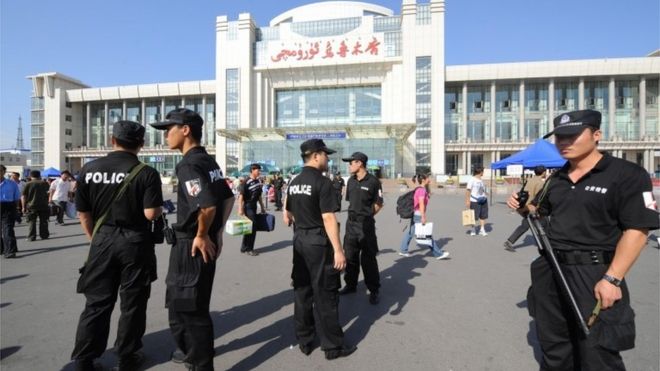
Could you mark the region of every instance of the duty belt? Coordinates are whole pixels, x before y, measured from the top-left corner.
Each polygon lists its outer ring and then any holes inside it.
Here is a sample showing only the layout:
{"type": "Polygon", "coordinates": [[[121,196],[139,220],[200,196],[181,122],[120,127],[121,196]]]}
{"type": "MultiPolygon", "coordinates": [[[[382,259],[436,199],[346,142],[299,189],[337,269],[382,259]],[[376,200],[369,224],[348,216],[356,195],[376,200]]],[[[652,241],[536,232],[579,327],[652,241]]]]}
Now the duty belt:
{"type": "Polygon", "coordinates": [[[570,265],[582,265],[605,264],[609,264],[612,260],[615,253],[611,251],[600,251],[596,250],[586,251],[582,250],[564,251],[555,249],[555,251],[558,261],[563,264],[570,265]]]}
{"type": "Polygon", "coordinates": [[[369,216],[351,215],[349,213],[348,219],[349,221],[356,222],[367,222],[374,221],[374,217],[373,216],[369,216]]]}

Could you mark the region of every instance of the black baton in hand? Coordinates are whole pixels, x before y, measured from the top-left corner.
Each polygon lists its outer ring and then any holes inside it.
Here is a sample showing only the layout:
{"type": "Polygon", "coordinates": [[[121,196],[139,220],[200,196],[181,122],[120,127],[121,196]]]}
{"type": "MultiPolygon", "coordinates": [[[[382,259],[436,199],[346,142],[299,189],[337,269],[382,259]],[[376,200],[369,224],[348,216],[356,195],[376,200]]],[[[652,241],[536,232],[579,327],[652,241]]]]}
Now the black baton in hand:
{"type": "Polygon", "coordinates": [[[530,213],[526,217],[531,231],[536,241],[538,248],[548,256],[554,273],[559,280],[561,288],[569,302],[571,309],[577,320],[578,324],[585,336],[585,337],[589,335],[590,331],[580,311],[574,296],[561,269],[554,251],[544,229],[539,220],[538,215],[530,213]]]}

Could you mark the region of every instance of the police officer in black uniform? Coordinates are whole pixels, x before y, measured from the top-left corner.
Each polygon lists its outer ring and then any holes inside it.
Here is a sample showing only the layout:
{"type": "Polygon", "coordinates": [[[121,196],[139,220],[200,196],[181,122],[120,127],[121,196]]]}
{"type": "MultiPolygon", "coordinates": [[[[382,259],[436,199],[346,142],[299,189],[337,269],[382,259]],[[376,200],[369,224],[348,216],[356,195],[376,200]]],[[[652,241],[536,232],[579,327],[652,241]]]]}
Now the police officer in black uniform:
{"type": "Polygon", "coordinates": [[[272,184],[275,190],[275,201],[276,211],[281,211],[283,206],[282,199],[282,192],[284,185],[284,181],[280,173],[278,172],[277,172],[274,177],[273,182],[272,184]]]}
{"type": "Polygon", "coordinates": [[[166,305],[168,309],[170,328],[179,351],[173,354],[173,361],[185,363],[191,370],[213,370],[214,343],[213,324],[209,312],[209,307],[216,264],[215,261],[220,254],[222,247],[222,233],[234,203],[234,196],[227,184],[221,170],[213,157],[207,154],[205,148],[200,145],[202,135],[203,119],[195,112],[188,109],[178,108],[168,113],[165,121],[151,124],[154,128],[164,130],[169,148],[180,150],[183,154],[183,160],[176,165],[176,173],[178,181],[177,196],[177,223],[173,225],[176,237],[176,242],[171,251],[168,273],[166,279],[166,305]]]}
{"type": "Polygon", "coordinates": [[[348,216],[344,241],[347,259],[347,266],[344,278],[346,286],[340,291],[340,295],[356,292],[357,282],[361,265],[364,275],[364,281],[370,293],[369,300],[371,304],[377,304],[379,300],[380,277],[376,257],[378,250],[374,216],[380,211],[383,205],[382,188],[380,181],[366,170],[368,156],[361,152],[355,152],[350,157],[341,159],[349,164],[349,170],[351,174],[347,186],[346,197],[350,204],[348,210],[348,216]]]}
{"type": "Polygon", "coordinates": [[[134,370],[142,363],[144,356],[139,351],[142,346],[141,339],[145,331],[147,302],[150,295],[150,283],[156,279],[156,260],[150,222],[160,216],[163,203],[160,176],[155,169],[145,166],[131,181],[122,196],[112,202],[124,179],[139,162],[137,154],[143,145],[145,128],[136,122],[120,120],[113,125],[112,141],[113,149],[107,156],[88,163],[82,168],[77,185],[76,205],[83,230],[91,242],[89,254],[78,283],[78,291],[86,296],[86,304],[79,321],[72,358],[76,364],[76,370],[94,370],[93,360],[101,356],[106,348],[111,315],[120,288],[121,310],[115,347],[119,359],[118,370],[134,370]],[[107,215],[95,234],[93,233],[96,223],[108,211],[107,215]]]}
{"type": "Polygon", "coordinates": [[[239,215],[244,216],[252,221],[252,233],[243,236],[242,242],[240,250],[241,252],[251,256],[259,256],[258,252],[254,251],[254,247],[257,231],[256,227],[257,205],[261,207],[261,213],[265,213],[265,207],[261,196],[263,185],[260,180],[261,165],[254,163],[250,167],[250,175],[239,188],[238,211],[239,215]]]}
{"type": "MultiPolygon", "coordinates": [[[[554,130],[545,137],[555,134],[555,143],[560,153],[569,162],[546,181],[546,190],[540,192],[529,209],[549,218],[547,233],[583,317],[588,318],[600,299],[602,308],[587,338],[580,331],[552,272],[546,256],[535,259],[531,266],[532,285],[528,293],[528,306],[531,316],[535,318],[536,330],[543,353],[541,370],[625,370],[620,352],[634,347],[635,332],[634,313],[630,305],[630,295],[624,278],[646,244],[648,231],[659,228],[657,206],[653,197],[651,180],[644,169],[632,163],[598,151],[597,146],[601,136],[601,113],[590,109],[562,114],[554,119],[554,130]]],[[[512,195],[507,202],[510,208],[518,209],[517,195],[512,195]]]]}
{"type": "Polygon", "coordinates": [[[340,172],[336,172],[333,178],[332,183],[337,195],[338,205],[336,212],[342,211],[341,210],[341,203],[343,192],[343,190],[345,186],[345,182],[343,178],[342,179],[341,174],[340,172]]]}
{"type": "Polygon", "coordinates": [[[340,286],[340,271],[344,269],[346,262],[340,241],[338,224],[335,217],[336,201],[330,180],[321,174],[328,168],[328,154],[334,153],[321,139],[311,139],[301,144],[301,155],[305,164],[300,174],[288,184],[283,217],[286,225],[294,224],[292,277],[295,297],[294,314],[296,336],[299,342],[299,348],[306,356],[312,352],[316,328],[314,323],[315,311],[320,322],[319,335],[326,359],[330,360],[352,354],[358,348],[345,346],[343,331],[339,323],[338,312],[338,290],[340,286]]]}

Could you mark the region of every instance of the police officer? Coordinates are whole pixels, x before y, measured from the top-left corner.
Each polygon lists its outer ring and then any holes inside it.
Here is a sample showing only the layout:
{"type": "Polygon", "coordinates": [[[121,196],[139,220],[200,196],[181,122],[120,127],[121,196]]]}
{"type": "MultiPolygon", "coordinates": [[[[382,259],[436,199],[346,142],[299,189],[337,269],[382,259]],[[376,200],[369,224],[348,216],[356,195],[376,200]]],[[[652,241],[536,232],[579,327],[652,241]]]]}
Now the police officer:
{"type": "Polygon", "coordinates": [[[19,186],[13,180],[5,178],[6,171],[6,167],[0,164],[0,202],[1,224],[2,232],[1,249],[5,258],[15,258],[17,249],[16,239],[14,229],[17,212],[17,207],[20,201],[20,195],[19,186]]]}
{"type": "Polygon", "coordinates": [[[261,213],[265,213],[265,207],[261,196],[263,185],[259,179],[261,167],[258,163],[253,163],[250,167],[250,175],[243,184],[239,187],[238,210],[238,214],[246,217],[252,221],[252,233],[243,236],[242,242],[240,250],[241,252],[251,256],[259,256],[258,252],[254,251],[254,247],[257,231],[256,226],[257,204],[261,207],[261,213]]]}
{"type": "Polygon", "coordinates": [[[21,199],[21,203],[23,207],[23,213],[27,216],[28,226],[28,232],[27,241],[35,241],[37,232],[37,218],[39,221],[39,234],[42,240],[48,239],[49,235],[49,230],[48,226],[49,216],[48,198],[49,184],[41,178],[41,172],[33,169],[30,173],[31,180],[27,183],[23,189],[21,199]]]}
{"type": "Polygon", "coordinates": [[[343,178],[342,179],[341,174],[340,172],[336,172],[333,178],[332,183],[337,195],[338,205],[338,207],[336,211],[337,212],[341,211],[341,203],[343,192],[345,186],[345,182],[343,178]]]}
{"type": "Polygon", "coordinates": [[[147,302],[150,295],[150,283],[156,279],[156,260],[150,222],[161,215],[162,197],[160,176],[155,169],[145,166],[134,177],[123,194],[115,200],[123,181],[140,162],[136,155],[143,146],[145,128],[136,122],[120,121],[114,124],[111,138],[113,149],[107,156],[88,163],[81,170],[76,193],[76,205],[83,230],[91,242],[89,254],[78,283],[78,291],[86,296],[86,304],[79,321],[72,358],[76,362],[76,370],[94,370],[93,360],[101,356],[106,347],[111,315],[120,287],[121,309],[115,346],[119,361],[118,370],[134,370],[143,362],[144,356],[139,351],[142,346],[141,339],[145,330],[147,302]],[[105,213],[99,228],[93,233],[97,223],[105,213]]]}
{"type": "Polygon", "coordinates": [[[284,186],[284,181],[280,173],[278,172],[277,172],[274,177],[273,182],[273,186],[275,190],[275,201],[276,211],[281,211],[283,206],[282,199],[282,190],[284,186]]]}
{"type": "Polygon", "coordinates": [[[177,108],[167,114],[165,121],[151,124],[156,129],[164,130],[169,148],[183,152],[183,160],[176,165],[176,175],[178,180],[177,199],[177,223],[173,226],[176,236],[176,242],[171,251],[169,268],[166,279],[166,305],[168,309],[170,328],[178,349],[172,356],[172,361],[186,363],[190,370],[213,370],[214,343],[213,324],[209,312],[209,307],[216,264],[215,261],[221,253],[223,228],[234,204],[234,197],[217,163],[200,144],[202,136],[203,119],[196,112],[183,108],[177,108]]]}
{"type": "Polygon", "coordinates": [[[335,217],[336,201],[330,180],[321,174],[328,168],[328,155],[336,152],[326,147],[325,143],[319,139],[311,139],[300,144],[304,166],[300,174],[288,184],[283,218],[286,225],[294,223],[293,250],[293,267],[292,276],[295,302],[294,309],[295,330],[301,352],[308,356],[312,351],[316,328],[314,321],[314,311],[318,314],[321,347],[325,352],[325,357],[329,360],[350,355],[358,348],[351,346],[345,346],[343,331],[339,323],[338,312],[338,290],[340,286],[340,271],[345,268],[346,262],[340,241],[338,224],[335,217]]]}
{"type": "Polygon", "coordinates": [[[368,301],[372,304],[378,304],[379,300],[380,277],[376,257],[378,250],[374,216],[380,211],[383,205],[382,188],[380,181],[366,170],[368,156],[361,152],[355,152],[350,157],[341,159],[349,164],[349,171],[351,175],[347,185],[347,200],[349,201],[348,216],[344,241],[347,259],[347,266],[344,278],[346,284],[339,294],[343,295],[356,292],[357,282],[361,265],[363,271],[365,283],[370,293],[368,301]]]}
{"type": "MultiPolygon", "coordinates": [[[[630,304],[630,294],[624,279],[646,243],[648,231],[659,228],[657,206],[652,193],[652,185],[648,174],[639,166],[598,151],[598,142],[602,139],[600,111],[583,110],[562,114],[554,119],[554,130],[544,137],[555,134],[555,144],[567,164],[546,181],[547,185],[528,209],[550,217],[547,233],[583,317],[588,319],[599,299],[603,307],[587,338],[582,335],[552,272],[546,256],[536,259],[531,266],[532,285],[528,293],[528,306],[531,316],[535,318],[536,330],[543,354],[541,370],[625,370],[619,351],[633,348],[635,335],[634,314],[630,304]]],[[[515,194],[508,199],[508,206],[517,210],[519,205],[515,194]]]]}

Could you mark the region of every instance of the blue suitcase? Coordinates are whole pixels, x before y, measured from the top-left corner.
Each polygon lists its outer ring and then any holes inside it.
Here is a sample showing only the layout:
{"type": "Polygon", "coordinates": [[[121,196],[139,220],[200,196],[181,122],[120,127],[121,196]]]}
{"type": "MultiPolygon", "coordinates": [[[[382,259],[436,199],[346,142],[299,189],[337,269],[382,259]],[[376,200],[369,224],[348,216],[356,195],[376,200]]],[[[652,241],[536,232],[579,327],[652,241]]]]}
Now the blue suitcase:
{"type": "Polygon", "coordinates": [[[260,231],[267,232],[273,231],[275,228],[275,216],[271,214],[257,214],[255,221],[256,227],[256,231],[260,231]]]}

